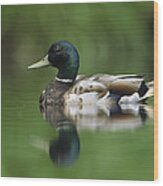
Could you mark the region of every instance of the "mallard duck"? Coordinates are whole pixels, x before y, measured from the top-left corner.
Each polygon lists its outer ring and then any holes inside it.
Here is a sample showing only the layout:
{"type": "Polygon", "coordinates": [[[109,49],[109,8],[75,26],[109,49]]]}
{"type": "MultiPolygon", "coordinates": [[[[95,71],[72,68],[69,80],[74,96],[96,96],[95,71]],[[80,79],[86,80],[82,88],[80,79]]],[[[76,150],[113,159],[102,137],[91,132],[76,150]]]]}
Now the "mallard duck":
{"type": "Polygon", "coordinates": [[[50,105],[59,105],[57,106],[72,105],[97,104],[101,105],[104,104],[110,104],[117,103],[115,104],[132,103],[136,103],[141,102],[145,100],[149,97],[153,96],[153,81],[146,83],[143,77],[139,75],[133,74],[111,75],[107,74],[98,74],[90,76],[81,75],[77,75],[79,67],[79,53],[74,45],[66,41],[59,41],[51,45],[47,53],[43,59],[36,63],[29,66],[28,69],[36,69],[49,66],[58,68],[58,73],[54,80],[51,81],[47,87],[42,93],[40,97],[40,104],[45,106],[50,105]]]}

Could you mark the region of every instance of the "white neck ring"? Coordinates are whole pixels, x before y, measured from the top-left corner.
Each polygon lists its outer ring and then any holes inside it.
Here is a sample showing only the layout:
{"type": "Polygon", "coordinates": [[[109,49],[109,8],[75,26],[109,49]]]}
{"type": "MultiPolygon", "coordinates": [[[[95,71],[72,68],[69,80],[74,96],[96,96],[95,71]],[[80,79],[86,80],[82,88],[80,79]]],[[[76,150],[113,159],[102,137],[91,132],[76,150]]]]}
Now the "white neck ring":
{"type": "Polygon", "coordinates": [[[65,83],[72,83],[73,81],[73,79],[63,79],[56,77],[55,79],[60,82],[65,83]]]}

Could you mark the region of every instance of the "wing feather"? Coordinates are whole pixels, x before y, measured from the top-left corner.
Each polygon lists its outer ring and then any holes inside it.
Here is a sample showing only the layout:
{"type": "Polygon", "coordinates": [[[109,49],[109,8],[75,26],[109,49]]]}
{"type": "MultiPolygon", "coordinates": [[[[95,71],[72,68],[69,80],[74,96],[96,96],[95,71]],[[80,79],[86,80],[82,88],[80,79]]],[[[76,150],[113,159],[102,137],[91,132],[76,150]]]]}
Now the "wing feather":
{"type": "Polygon", "coordinates": [[[75,83],[71,90],[68,92],[70,93],[79,95],[85,93],[93,92],[97,92],[99,95],[103,96],[108,92],[119,95],[131,95],[135,93],[135,92],[139,92],[141,87],[142,83],[144,83],[144,80],[143,76],[138,75],[134,74],[124,74],[118,75],[100,74],[95,74],[97,75],[88,76],[82,75],[78,75],[75,83]]]}

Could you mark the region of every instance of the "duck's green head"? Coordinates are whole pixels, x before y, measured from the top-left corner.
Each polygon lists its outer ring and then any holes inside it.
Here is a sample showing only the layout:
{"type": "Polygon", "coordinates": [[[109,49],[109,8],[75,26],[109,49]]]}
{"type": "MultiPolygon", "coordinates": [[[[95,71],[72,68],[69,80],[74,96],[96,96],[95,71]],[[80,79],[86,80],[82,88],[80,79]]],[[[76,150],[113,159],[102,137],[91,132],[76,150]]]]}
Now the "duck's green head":
{"type": "Polygon", "coordinates": [[[34,64],[29,66],[28,69],[36,69],[48,66],[56,67],[59,71],[57,75],[58,80],[59,79],[63,79],[68,82],[69,79],[69,82],[73,82],[75,79],[77,75],[79,66],[79,57],[77,49],[70,43],[66,41],[59,41],[51,45],[46,55],[43,59],[38,62],[34,64]]]}

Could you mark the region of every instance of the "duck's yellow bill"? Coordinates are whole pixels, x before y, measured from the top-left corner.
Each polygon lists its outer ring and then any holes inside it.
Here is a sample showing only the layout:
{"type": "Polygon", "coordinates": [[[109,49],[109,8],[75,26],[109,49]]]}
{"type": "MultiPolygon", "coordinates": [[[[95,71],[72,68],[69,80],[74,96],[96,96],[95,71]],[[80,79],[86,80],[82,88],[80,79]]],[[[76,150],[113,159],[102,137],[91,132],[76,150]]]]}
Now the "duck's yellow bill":
{"type": "Polygon", "coordinates": [[[28,67],[29,71],[31,69],[37,69],[45,67],[50,65],[49,61],[48,60],[48,55],[46,55],[43,59],[29,66],[28,67]]]}

